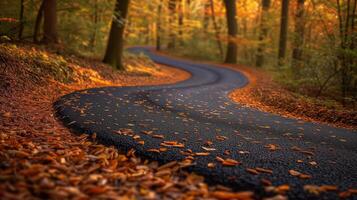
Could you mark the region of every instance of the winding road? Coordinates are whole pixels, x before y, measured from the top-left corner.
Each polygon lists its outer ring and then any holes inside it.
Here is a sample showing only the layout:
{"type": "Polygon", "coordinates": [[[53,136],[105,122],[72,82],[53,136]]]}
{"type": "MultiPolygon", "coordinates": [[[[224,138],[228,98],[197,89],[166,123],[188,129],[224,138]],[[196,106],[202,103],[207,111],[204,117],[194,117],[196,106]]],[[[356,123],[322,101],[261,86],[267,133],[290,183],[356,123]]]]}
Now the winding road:
{"type": "MultiPolygon", "coordinates": [[[[204,64],[193,63],[175,59],[156,54],[147,48],[136,47],[129,50],[136,53],[143,52],[156,62],[185,70],[193,74],[190,79],[176,84],[170,85],[139,87],[115,87],[97,88],[76,92],[62,97],[55,104],[58,117],[69,127],[77,132],[90,134],[95,133],[98,140],[104,144],[116,146],[120,150],[127,151],[132,148],[136,150],[136,154],[161,163],[184,159],[192,155],[194,164],[186,170],[193,171],[206,177],[207,182],[223,184],[238,190],[254,190],[259,194],[264,194],[262,179],[270,180],[275,185],[289,184],[291,189],[288,194],[291,199],[317,199],[303,190],[303,185],[336,185],[342,190],[357,187],[357,132],[316,123],[307,122],[291,119],[245,107],[231,101],[227,96],[229,92],[238,87],[244,87],[248,82],[247,78],[241,73],[225,68],[204,64]]],[[[337,192],[327,192],[318,197],[324,199],[337,199],[337,192]]]]}

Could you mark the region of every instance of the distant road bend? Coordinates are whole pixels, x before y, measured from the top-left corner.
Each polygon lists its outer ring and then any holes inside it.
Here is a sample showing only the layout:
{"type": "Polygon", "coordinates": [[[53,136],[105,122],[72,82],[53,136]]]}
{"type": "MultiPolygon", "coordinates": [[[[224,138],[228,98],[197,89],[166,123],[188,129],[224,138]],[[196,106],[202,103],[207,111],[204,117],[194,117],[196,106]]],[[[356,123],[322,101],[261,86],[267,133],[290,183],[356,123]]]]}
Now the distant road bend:
{"type": "MultiPolygon", "coordinates": [[[[226,95],[235,88],[244,87],[248,82],[247,78],[239,72],[224,68],[206,64],[200,64],[171,58],[156,54],[147,48],[136,47],[129,50],[136,53],[142,52],[149,56],[155,62],[185,70],[192,74],[191,79],[175,84],[169,85],[138,87],[115,87],[97,88],[76,92],[62,97],[55,104],[58,116],[67,126],[80,133],[97,134],[97,139],[104,144],[116,146],[120,150],[126,151],[132,148],[136,150],[136,154],[163,163],[186,158],[180,151],[192,150],[192,154],[205,152],[204,156],[195,156],[194,165],[188,169],[204,176],[208,182],[224,184],[238,190],[250,189],[260,193],[264,190],[260,180],[264,178],[270,180],[274,185],[289,184],[291,189],[288,195],[293,199],[305,199],[311,196],[303,191],[303,186],[308,184],[321,185],[337,185],[342,190],[357,186],[357,132],[349,130],[316,123],[305,122],[259,111],[252,108],[248,108],[233,102],[226,95]],[[130,129],[144,141],[143,145],[138,144],[137,140],[130,136],[118,134],[118,130],[130,129]],[[169,142],[168,151],[159,153],[146,150],[159,148],[168,141],[177,141],[177,147],[171,147],[169,142]],[[222,161],[217,160],[217,156],[223,159],[232,159],[240,162],[240,165],[230,166],[222,165],[222,161]],[[256,175],[247,172],[247,168],[255,169],[260,168],[272,170],[272,174],[262,172],[256,175]],[[306,176],[293,175],[289,170],[299,172],[306,176]],[[214,168],[207,167],[209,163],[215,163],[214,168]]],[[[319,197],[325,199],[337,199],[336,193],[330,192],[319,197]]]]}

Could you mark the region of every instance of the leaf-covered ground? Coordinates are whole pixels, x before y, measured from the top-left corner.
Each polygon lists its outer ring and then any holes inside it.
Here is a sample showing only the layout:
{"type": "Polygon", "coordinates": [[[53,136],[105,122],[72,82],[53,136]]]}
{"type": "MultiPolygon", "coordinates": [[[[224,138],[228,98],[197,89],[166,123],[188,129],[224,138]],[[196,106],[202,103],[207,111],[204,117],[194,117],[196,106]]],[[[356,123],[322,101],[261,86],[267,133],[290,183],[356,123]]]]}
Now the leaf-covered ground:
{"type": "Polygon", "coordinates": [[[173,199],[197,199],[201,198],[222,199],[253,199],[253,192],[233,192],[227,188],[219,186],[209,187],[202,177],[184,172],[185,163],[173,162],[160,166],[156,163],[143,160],[135,156],[135,151],[130,151],[124,154],[111,147],[107,147],[96,143],[94,138],[90,138],[86,135],[74,135],[54,118],[52,103],[60,96],[74,91],[91,87],[107,86],[112,85],[121,86],[172,83],[183,80],[189,77],[189,73],[162,66],[156,66],[147,59],[130,55],[126,55],[126,63],[133,67],[126,72],[116,72],[94,60],[81,59],[73,56],[60,56],[36,46],[0,44],[0,75],[1,79],[0,92],[0,195],[0,199],[89,199],[93,198],[104,199],[156,199],[160,198],[173,199]]]}
{"type": "MultiPolygon", "coordinates": [[[[250,79],[250,83],[246,88],[237,89],[230,94],[230,98],[235,101],[260,110],[272,113],[276,113],[284,116],[301,119],[305,121],[311,121],[330,124],[341,127],[356,129],[357,127],[357,110],[349,106],[342,106],[339,102],[334,102],[328,105],[327,100],[323,99],[323,97],[319,98],[314,98],[301,95],[290,91],[274,81],[267,71],[240,66],[237,68],[244,73],[250,79]]],[[[232,66],[231,67],[236,68],[236,66],[232,66]]]]}

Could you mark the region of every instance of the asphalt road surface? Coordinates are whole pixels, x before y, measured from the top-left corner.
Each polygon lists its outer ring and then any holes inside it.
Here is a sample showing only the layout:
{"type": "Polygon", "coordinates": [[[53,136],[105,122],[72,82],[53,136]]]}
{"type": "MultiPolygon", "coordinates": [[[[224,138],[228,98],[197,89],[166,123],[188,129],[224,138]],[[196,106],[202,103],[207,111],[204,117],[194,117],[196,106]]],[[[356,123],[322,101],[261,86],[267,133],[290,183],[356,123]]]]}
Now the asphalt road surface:
{"type": "MultiPolygon", "coordinates": [[[[357,132],[316,123],[304,122],[295,119],[291,119],[245,107],[231,101],[227,96],[229,92],[236,88],[245,86],[248,82],[247,78],[239,72],[224,68],[205,64],[199,64],[175,59],[156,54],[145,48],[130,48],[130,52],[143,52],[156,62],[185,70],[193,74],[190,79],[176,84],[170,85],[139,87],[111,87],[90,89],[73,93],[60,98],[55,104],[58,116],[68,127],[79,133],[96,133],[98,140],[104,144],[116,146],[120,150],[127,151],[132,148],[136,150],[136,154],[146,158],[164,163],[176,160],[182,160],[190,155],[194,157],[194,165],[186,169],[205,176],[208,182],[214,184],[218,183],[232,187],[237,190],[255,190],[258,194],[265,195],[261,180],[268,179],[275,185],[289,184],[291,189],[288,194],[291,199],[316,199],[317,197],[304,192],[303,186],[311,184],[316,185],[336,185],[342,190],[357,187],[357,132]],[[272,170],[272,173],[265,171],[259,168],[272,170]],[[161,147],[162,153],[155,152],[161,147]],[[247,168],[254,169],[249,172],[247,168]],[[254,175],[255,171],[260,174],[254,175]]],[[[318,196],[322,199],[336,199],[338,194],[332,191],[318,196]]]]}

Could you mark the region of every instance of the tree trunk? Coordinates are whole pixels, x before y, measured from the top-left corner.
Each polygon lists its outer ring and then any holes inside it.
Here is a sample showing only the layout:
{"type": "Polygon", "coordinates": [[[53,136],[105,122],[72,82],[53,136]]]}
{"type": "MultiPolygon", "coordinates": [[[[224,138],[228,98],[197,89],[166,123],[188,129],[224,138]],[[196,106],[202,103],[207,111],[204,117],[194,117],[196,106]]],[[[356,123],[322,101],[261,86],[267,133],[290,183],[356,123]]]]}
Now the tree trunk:
{"type": "Polygon", "coordinates": [[[98,26],[98,0],[94,0],[93,5],[94,3],[93,8],[93,22],[94,26],[92,34],[90,41],[90,47],[92,51],[93,52],[94,52],[96,45],[97,32],[98,26]]]}
{"type": "MultiPolygon", "coordinates": [[[[245,37],[247,37],[248,27],[248,21],[247,17],[244,17],[242,20],[242,35],[245,37]]],[[[243,3],[242,7],[244,8],[242,8],[244,11],[244,13],[248,13],[247,2],[249,0],[244,0],[243,3]]]]}
{"type": "Polygon", "coordinates": [[[184,26],[184,12],[183,5],[184,7],[183,3],[184,4],[183,0],[180,0],[178,8],[179,16],[178,16],[179,34],[178,32],[179,36],[179,42],[182,47],[184,44],[183,34],[184,26]]]}
{"type": "Polygon", "coordinates": [[[145,34],[144,32],[145,36],[145,45],[149,45],[150,43],[150,38],[151,40],[150,35],[150,22],[147,22],[145,30],[145,34]]]}
{"type": "Polygon", "coordinates": [[[340,65],[341,81],[341,90],[343,99],[343,103],[347,103],[345,101],[346,97],[350,96],[355,97],[357,96],[357,81],[353,77],[356,71],[355,67],[357,64],[357,56],[351,53],[356,51],[356,46],[355,44],[357,36],[355,28],[355,23],[357,16],[356,14],[357,10],[357,0],[351,1],[353,0],[343,1],[337,0],[337,5],[339,25],[340,35],[340,48],[337,53],[340,65]]]}
{"type": "Polygon", "coordinates": [[[304,10],[305,10],[304,6],[305,0],[297,0],[297,5],[295,19],[295,33],[293,43],[292,64],[292,68],[295,79],[296,78],[300,77],[300,70],[303,66],[303,51],[304,45],[305,27],[305,23],[304,10]]]}
{"type": "Polygon", "coordinates": [[[42,42],[46,44],[57,43],[58,43],[57,24],[57,15],[56,11],[57,7],[57,1],[55,0],[44,0],[44,25],[43,27],[44,33],[43,37],[42,42]]]}
{"type": "Polygon", "coordinates": [[[226,14],[228,30],[228,42],[225,63],[236,63],[237,61],[237,52],[238,50],[237,45],[235,41],[238,31],[238,26],[236,18],[236,1],[234,0],[224,0],[226,10],[226,14]]]}
{"type": "Polygon", "coordinates": [[[161,50],[161,36],[162,32],[161,23],[162,19],[161,21],[162,3],[162,1],[160,1],[158,5],[157,12],[157,17],[156,30],[157,28],[156,33],[156,50],[159,51],[161,50]]]}
{"type": "Polygon", "coordinates": [[[168,9],[169,7],[169,25],[170,29],[169,32],[169,36],[168,49],[173,49],[175,48],[176,40],[174,30],[174,25],[173,25],[175,22],[176,7],[176,0],[169,0],[168,9]]]}
{"type": "Polygon", "coordinates": [[[257,50],[256,65],[258,67],[262,67],[264,63],[264,54],[266,43],[266,41],[265,41],[268,35],[268,27],[267,23],[269,11],[270,6],[271,2],[270,0],[262,0],[262,11],[260,25],[259,45],[257,50]]]}
{"type": "Polygon", "coordinates": [[[22,38],[23,31],[24,27],[24,0],[21,0],[20,3],[20,9],[19,22],[20,22],[19,26],[20,24],[19,28],[18,39],[21,40],[22,38]]]}
{"type": "Polygon", "coordinates": [[[223,61],[223,49],[222,44],[220,38],[220,30],[216,21],[215,15],[214,2],[213,0],[210,0],[210,5],[209,3],[211,10],[211,15],[213,24],[215,31],[216,38],[217,44],[219,50],[220,56],[222,59],[223,61]]]}
{"type": "Polygon", "coordinates": [[[210,0],[206,0],[204,3],[203,10],[204,11],[203,16],[204,14],[203,21],[203,29],[204,33],[208,34],[206,33],[208,33],[209,23],[210,16],[209,15],[209,11],[211,6],[209,5],[211,5],[210,0]]]}
{"type": "Polygon", "coordinates": [[[278,61],[278,65],[280,66],[284,65],[285,61],[287,44],[288,26],[289,7],[289,0],[282,0],[281,14],[280,33],[279,46],[278,61]]]}
{"type": "Polygon", "coordinates": [[[191,15],[189,14],[191,14],[189,10],[190,10],[191,6],[191,0],[186,0],[185,9],[186,13],[185,11],[186,15],[186,19],[191,19],[191,15]]]}
{"type": "Polygon", "coordinates": [[[123,36],[125,28],[126,20],[128,12],[130,0],[117,0],[116,2],[113,20],[112,21],[107,47],[103,62],[108,64],[112,66],[117,69],[121,70],[125,69],[122,61],[123,48],[124,44],[124,40],[123,36]]]}
{"type": "Polygon", "coordinates": [[[42,21],[44,10],[44,1],[46,0],[43,0],[41,3],[40,7],[37,14],[35,24],[33,37],[33,41],[34,43],[38,43],[39,42],[38,37],[38,35],[40,31],[40,26],[42,21]]]}

